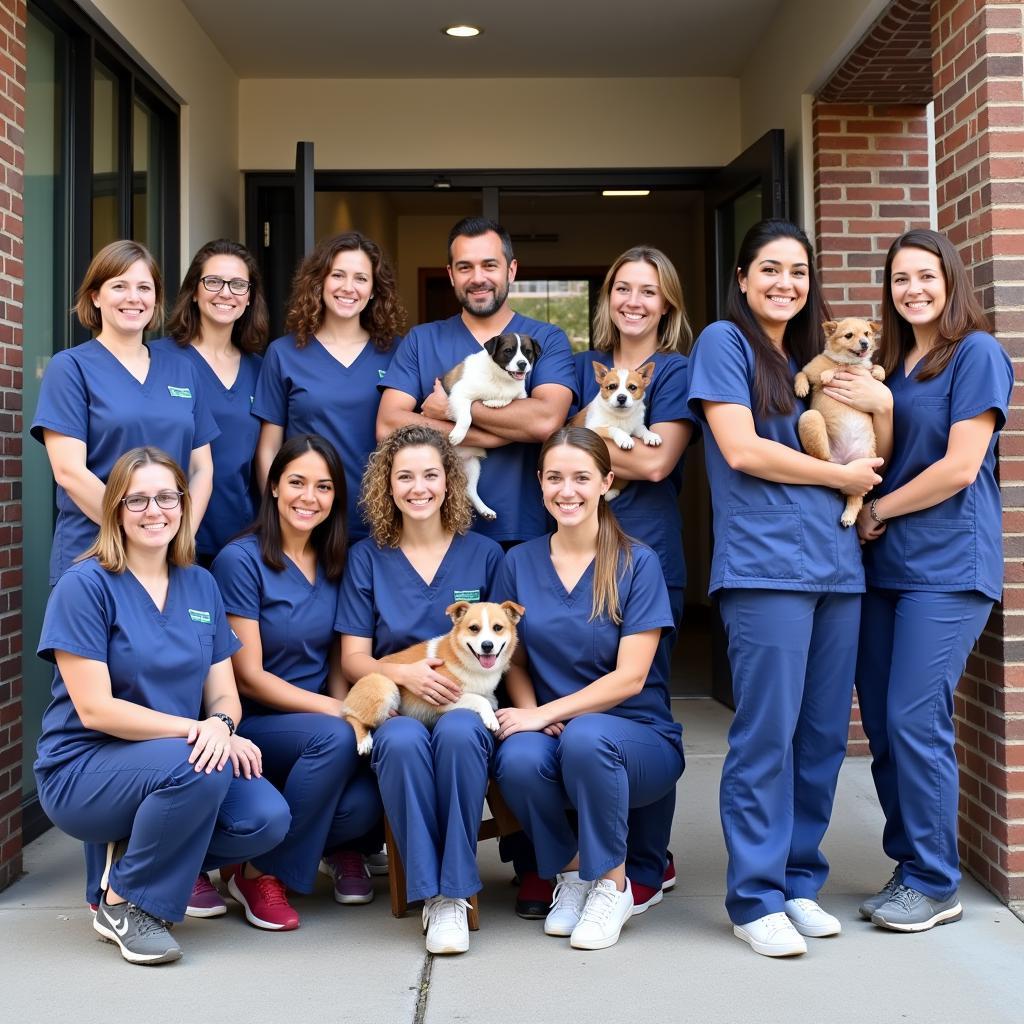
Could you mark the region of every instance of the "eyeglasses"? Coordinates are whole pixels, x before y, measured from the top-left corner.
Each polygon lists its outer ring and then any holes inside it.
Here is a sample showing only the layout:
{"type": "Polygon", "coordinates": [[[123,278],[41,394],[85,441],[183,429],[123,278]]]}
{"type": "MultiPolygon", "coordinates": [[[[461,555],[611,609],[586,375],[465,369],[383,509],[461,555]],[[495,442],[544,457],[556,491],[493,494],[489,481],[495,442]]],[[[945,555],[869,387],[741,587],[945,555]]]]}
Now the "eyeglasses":
{"type": "Polygon", "coordinates": [[[155,502],[158,508],[168,510],[178,507],[182,497],[182,492],[176,491],[163,491],[153,496],[149,496],[141,494],[130,494],[120,500],[129,511],[139,513],[147,511],[151,502],[155,502]]]}
{"type": "Polygon", "coordinates": [[[232,294],[240,296],[248,293],[251,287],[251,282],[240,278],[226,279],[212,274],[201,278],[200,280],[205,289],[212,293],[220,292],[226,284],[232,294]]]}

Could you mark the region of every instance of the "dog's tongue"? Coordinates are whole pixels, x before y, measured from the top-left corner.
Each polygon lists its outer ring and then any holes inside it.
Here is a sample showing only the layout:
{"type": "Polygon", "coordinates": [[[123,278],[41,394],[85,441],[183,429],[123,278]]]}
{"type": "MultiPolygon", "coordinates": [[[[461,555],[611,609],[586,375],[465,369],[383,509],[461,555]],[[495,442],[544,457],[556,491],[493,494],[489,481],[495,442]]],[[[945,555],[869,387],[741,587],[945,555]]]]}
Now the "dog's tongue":
{"type": "Polygon", "coordinates": [[[524,380],[526,375],[524,372],[516,371],[508,371],[510,375],[513,379],[520,380],[524,380]]]}
{"type": "Polygon", "coordinates": [[[497,656],[493,654],[478,654],[478,659],[482,667],[486,669],[490,669],[496,664],[497,656]]]}

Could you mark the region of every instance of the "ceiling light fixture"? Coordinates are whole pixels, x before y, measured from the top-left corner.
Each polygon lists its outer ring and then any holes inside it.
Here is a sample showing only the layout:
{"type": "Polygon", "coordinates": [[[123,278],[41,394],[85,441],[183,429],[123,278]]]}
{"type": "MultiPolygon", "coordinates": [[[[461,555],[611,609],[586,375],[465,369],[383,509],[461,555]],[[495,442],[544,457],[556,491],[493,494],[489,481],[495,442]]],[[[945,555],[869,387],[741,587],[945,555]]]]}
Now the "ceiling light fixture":
{"type": "Polygon", "coordinates": [[[449,36],[459,38],[470,38],[478,36],[482,33],[482,29],[475,26],[462,24],[460,25],[452,25],[442,29],[443,33],[449,36]]]}
{"type": "Polygon", "coordinates": [[[619,189],[607,189],[602,191],[602,196],[607,197],[645,197],[650,195],[650,189],[641,190],[619,189]]]}

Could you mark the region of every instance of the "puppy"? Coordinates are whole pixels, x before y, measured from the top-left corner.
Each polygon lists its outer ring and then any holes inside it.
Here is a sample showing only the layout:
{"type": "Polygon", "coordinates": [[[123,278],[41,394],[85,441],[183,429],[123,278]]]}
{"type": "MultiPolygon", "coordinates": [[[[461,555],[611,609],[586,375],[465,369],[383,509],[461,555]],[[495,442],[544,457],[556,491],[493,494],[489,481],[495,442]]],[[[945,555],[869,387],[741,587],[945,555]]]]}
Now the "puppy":
{"type": "MultiPolygon", "coordinates": [[[[479,399],[487,407],[497,408],[504,407],[516,399],[526,397],[525,379],[542,353],[539,344],[529,336],[516,333],[507,333],[493,337],[485,343],[481,351],[472,353],[444,375],[441,383],[448,397],[449,415],[456,423],[448,437],[453,445],[461,445],[472,422],[471,403],[479,399]]],[[[482,459],[486,457],[485,449],[470,446],[458,449],[464,462],[467,479],[467,493],[477,513],[487,519],[496,519],[496,513],[483,502],[477,491],[482,459]]]]}
{"type": "Polygon", "coordinates": [[[526,609],[510,600],[499,604],[458,601],[445,609],[454,624],[449,633],[384,657],[381,661],[408,664],[430,657],[443,659],[444,664],[434,670],[462,687],[462,697],[453,703],[436,707],[396,684],[381,673],[370,673],[355,683],[342,706],[342,714],[355,730],[358,752],[364,756],[372,750],[372,730],[384,723],[393,710],[432,726],[443,713],[459,708],[476,711],[482,718],[487,729],[495,733],[500,729],[494,711],[497,707],[495,690],[517,644],[516,626],[526,609]]]}
{"type": "MultiPolygon", "coordinates": [[[[811,391],[811,408],[802,414],[798,423],[798,431],[804,450],[815,458],[844,465],[855,459],[876,456],[876,441],[871,417],[823,394],[822,387],[828,385],[837,371],[848,366],[862,366],[869,369],[873,378],[880,381],[885,379],[884,369],[871,363],[881,325],[877,322],[855,318],[845,318],[838,321],[824,321],[825,343],[824,351],[797,373],[794,382],[794,393],[803,399],[811,391]]],[[[848,496],[840,522],[845,527],[853,526],[863,503],[862,497],[848,496]]]]}
{"type": "MultiPolygon", "coordinates": [[[[621,367],[609,368],[595,361],[593,367],[596,381],[600,389],[596,397],[570,420],[573,426],[585,426],[610,439],[621,449],[628,450],[634,447],[634,437],[641,439],[645,445],[656,446],[662,443],[662,437],[646,428],[644,394],[651,381],[655,368],[655,362],[648,362],[637,370],[621,367]]],[[[609,489],[604,498],[609,501],[617,497],[628,483],[609,489]]]]}

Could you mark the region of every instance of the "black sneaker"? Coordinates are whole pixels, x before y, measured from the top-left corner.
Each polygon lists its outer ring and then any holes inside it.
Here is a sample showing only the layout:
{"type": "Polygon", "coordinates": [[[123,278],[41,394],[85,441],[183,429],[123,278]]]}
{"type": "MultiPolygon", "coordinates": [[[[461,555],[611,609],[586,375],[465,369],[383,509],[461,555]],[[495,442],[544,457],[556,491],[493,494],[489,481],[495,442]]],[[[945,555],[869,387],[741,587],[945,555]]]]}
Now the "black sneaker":
{"type": "Polygon", "coordinates": [[[113,906],[108,905],[105,893],[97,909],[93,924],[94,929],[105,939],[118,945],[124,959],[134,964],[151,965],[175,961],[181,957],[182,951],[170,934],[165,923],[134,904],[127,902],[113,906]]]}

